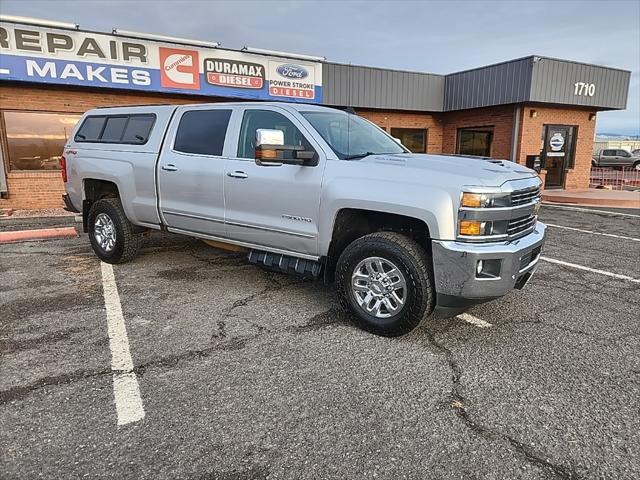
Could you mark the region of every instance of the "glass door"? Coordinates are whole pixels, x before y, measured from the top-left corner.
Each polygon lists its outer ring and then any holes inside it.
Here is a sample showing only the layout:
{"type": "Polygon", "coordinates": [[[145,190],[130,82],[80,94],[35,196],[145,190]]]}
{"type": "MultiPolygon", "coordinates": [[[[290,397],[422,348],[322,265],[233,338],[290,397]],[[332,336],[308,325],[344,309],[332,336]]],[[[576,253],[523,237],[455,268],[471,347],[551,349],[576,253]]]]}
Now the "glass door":
{"type": "Polygon", "coordinates": [[[572,167],[573,153],[574,126],[545,125],[543,153],[544,159],[544,167],[547,171],[545,182],[545,188],[563,188],[565,183],[566,169],[572,167]]]}

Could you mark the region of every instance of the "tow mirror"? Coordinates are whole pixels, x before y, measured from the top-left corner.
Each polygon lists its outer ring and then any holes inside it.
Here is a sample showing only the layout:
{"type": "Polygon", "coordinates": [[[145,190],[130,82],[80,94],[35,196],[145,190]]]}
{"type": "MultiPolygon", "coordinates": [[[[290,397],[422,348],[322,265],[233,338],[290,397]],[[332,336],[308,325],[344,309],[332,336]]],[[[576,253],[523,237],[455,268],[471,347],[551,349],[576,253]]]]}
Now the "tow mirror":
{"type": "Polygon", "coordinates": [[[304,165],[305,161],[313,159],[315,152],[311,151],[306,151],[303,146],[289,145],[284,145],[284,132],[280,130],[262,129],[256,129],[255,159],[256,164],[262,166],[280,166],[284,164],[299,165],[304,165]],[[283,153],[291,150],[293,158],[284,158],[283,153]]]}

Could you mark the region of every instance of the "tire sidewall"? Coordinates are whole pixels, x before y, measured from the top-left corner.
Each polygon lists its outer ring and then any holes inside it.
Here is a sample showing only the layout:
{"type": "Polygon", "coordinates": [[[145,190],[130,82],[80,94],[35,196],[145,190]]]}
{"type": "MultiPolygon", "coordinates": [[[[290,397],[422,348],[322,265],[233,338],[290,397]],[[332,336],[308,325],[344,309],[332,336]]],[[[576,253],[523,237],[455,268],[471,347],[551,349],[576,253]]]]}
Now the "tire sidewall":
{"type": "Polygon", "coordinates": [[[341,302],[359,318],[361,327],[382,335],[393,334],[399,329],[408,331],[419,323],[428,307],[428,303],[424,298],[425,293],[420,279],[420,275],[408,256],[401,253],[396,253],[394,248],[389,248],[380,240],[379,242],[366,248],[346,248],[339,260],[336,273],[338,290],[341,302]],[[357,302],[351,284],[351,279],[354,271],[359,262],[367,257],[381,257],[391,262],[399,268],[405,278],[407,287],[405,303],[401,311],[388,318],[378,318],[365,312],[357,302]]]}
{"type": "Polygon", "coordinates": [[[92,205],[88,215],[88,233],[91,245],[96,255],[102,260],[108,263],[113,263],[118,261],[122,256],[124,249],[124,235],[123,226],[119,220],[119,216],[109,201],[99,200],[92,205]],[[107,215],[114,224],[116,233],[116,242],[114,248],[109,252],[105,251],[97,242],[94,235],[95,221],[97,217],[101,213],[107,215]]]}

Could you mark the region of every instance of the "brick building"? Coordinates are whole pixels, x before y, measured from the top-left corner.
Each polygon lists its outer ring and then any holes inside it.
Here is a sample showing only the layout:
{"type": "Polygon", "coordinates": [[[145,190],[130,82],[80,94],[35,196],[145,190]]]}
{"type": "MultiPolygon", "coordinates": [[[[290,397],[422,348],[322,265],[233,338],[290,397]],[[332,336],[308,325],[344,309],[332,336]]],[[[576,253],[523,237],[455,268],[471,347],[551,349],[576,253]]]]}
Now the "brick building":
{"type": "Polygon", "coordinates": [[[57,161],[68,136],[79,116],[89,109],[102,106],[167,103],[213,102],[238,99],[299,101],[353,109],[392,134],[413,152],[489,156],[532,165],[537,156],[545,166],[545,188],[588,188],[597,111],[626,108],[630,72],[544,57],[532,56],[447,75],[402,71],[331,63],[322,58],[253,49],[227,50],[209,42],[174,39],[132,32],[101,33],[80,31],[74,24],[0,17],[0,208],[48,208],[61,206],[63,187],[57,161]]]}

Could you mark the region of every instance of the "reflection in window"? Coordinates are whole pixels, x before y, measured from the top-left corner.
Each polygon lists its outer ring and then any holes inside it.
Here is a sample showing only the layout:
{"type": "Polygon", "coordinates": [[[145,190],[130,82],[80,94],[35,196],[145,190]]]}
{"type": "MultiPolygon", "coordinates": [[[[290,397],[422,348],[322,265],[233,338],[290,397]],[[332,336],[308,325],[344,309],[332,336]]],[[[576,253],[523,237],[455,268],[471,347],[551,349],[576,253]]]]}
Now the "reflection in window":
{"type": "Polygon", "coordinates": [[[493,135],[493,127],[479,127],[475,128],[470,128],[458,129],[457,147],[456,152],[458,154],[476,156],[487,157],[491,157],[491,150],[493,135]]]}
{"type": "Polygon", "coordinates": [[[60,168],[59,160],[68,137],[81,115],[69,114],[20,112],[7,112],[3,113],[6,130],[9,162],[10,170],[56,170],[60,168]]]}
{"type": "Polygon", "coordinates": [[[391,136],[400,140],[401,143],[413,153],[426,153],[427,149],[427,129],[405,128],[391,128],[391,136]]]}

